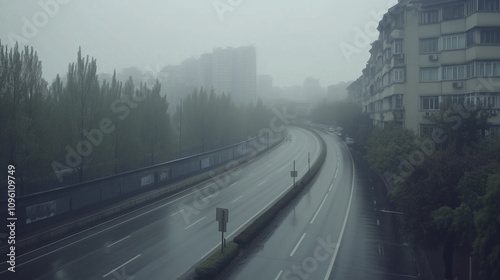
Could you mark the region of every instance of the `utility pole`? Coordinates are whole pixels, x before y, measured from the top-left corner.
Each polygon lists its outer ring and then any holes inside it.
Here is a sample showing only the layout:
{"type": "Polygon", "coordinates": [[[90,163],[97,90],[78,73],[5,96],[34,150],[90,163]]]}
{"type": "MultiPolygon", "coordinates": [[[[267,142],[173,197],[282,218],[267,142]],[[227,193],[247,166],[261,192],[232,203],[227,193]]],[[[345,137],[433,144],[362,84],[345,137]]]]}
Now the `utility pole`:
{"type": "Polygon", "coordinates": [[[308,152],[308,162],[309,168],[308,172],[310,172],[311,167],[310,164],[310,152],[308,152]]]}
{"type": "Polygon", "coordinates": [[[179,117],[179,158],[181,155],[182,131],[182,108],[183,106],[182,97],[180,102],[179,117]]]}

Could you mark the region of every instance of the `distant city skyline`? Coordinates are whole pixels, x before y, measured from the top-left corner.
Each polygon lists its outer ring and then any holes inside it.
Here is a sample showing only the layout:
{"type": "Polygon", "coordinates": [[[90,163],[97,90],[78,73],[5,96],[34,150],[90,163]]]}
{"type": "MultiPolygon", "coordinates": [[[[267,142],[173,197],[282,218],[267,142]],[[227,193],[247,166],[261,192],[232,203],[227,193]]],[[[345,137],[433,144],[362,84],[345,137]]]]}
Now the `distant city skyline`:
{"type": "Polygon", "coordinates": [[[184,59],[210,52],[215,48],[220,48],[254,45],[257,50],[257,73],[271,75],[276,86],[284,87],[302,84],[307,77],[317,77],[323,87],[343,81],[355,80],[361,73],[369,56],[370,43],[376,39],[377,33],[373,28],[388,8],[397,2],[396,0],[378,1],[354,0],[341,4],[333,1],[319,0],[309,2],[276,0],[271,2],[262,0],[221,2],[232,4],[227,10],[214,9],[214,1],[202,1],[198,4],[187,1],[170,1],[150,0],[142,2],[109,0],[105,1],[90,0],[86,1],[48,0],[44,1],[0,1],[0,41],[12,47],[16,40],[22,45],[33,46],[43,64],[43,77],[50,82],[57,74],[64,76],[70,63],[75,62],[80,45],[84,56],[94,57],[97,61],[98,73],[110,73],[129,67],[137,67],[142,70],[162,68],[167,65],[180,64],[184,59]]]}

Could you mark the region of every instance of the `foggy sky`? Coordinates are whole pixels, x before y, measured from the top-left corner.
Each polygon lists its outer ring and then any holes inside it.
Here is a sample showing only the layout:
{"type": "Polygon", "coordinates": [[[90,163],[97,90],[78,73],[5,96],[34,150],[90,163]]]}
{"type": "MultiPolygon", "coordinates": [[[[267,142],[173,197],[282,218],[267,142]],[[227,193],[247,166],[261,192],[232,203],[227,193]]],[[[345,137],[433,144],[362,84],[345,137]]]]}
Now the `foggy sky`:
{"type": "Polygon", "coordinates": [[[78,47],[82,46],[82,54],[97,58],[98,73],[107,73],[127,67],[136,66],[140,68],[158,69],[170,64],[177,64],[190,57],[197,57],[218,47],[236,47],[250,45],[257,47],[257,73],[272,75],[275,85],[286,86],[301,84],[307,76],[319,78],[323,87],[342,81],[354,80],[360,76],[369,56],[369,45],[376,37],[375,27],[387,8],[395,4],[397,0],[384,0],[380,1],[360,0],[341,1],[333,0],[294,1],[276,0],[147,0],[143,1],[125,0],[33,0],[14,1],[0,0],[0,41],[11,46],[11,39],[15,38],[35,48],[43,65],[44,78],[50,81],[58,74],[65,76],[69,63],[76,61],[78,47]],[[49,3],[47,12],[40,3],[49,3]],[[343,53],[342,48],[351,50],[350,54],[343,53]],[[221,9],[217,13],[214,3],[221,9]]]}

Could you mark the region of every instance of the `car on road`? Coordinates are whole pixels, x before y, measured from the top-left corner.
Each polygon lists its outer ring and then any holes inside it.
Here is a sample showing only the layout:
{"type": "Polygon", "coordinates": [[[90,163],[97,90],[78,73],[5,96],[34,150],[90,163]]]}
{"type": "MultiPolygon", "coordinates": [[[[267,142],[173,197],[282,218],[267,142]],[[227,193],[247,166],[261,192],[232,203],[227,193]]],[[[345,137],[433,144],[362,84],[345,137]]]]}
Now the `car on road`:
{"type": "Polygon", "coordinates": [[[330,127],[329,130],[329,132],[334,132],[334,128],[332,127],[330,127]]]}
{"type": "Polygon", "coordinates": [[[354,138],[347,136],[345,140],[345,143],[348,145],[353,145],[354,143],[354,138]]]}

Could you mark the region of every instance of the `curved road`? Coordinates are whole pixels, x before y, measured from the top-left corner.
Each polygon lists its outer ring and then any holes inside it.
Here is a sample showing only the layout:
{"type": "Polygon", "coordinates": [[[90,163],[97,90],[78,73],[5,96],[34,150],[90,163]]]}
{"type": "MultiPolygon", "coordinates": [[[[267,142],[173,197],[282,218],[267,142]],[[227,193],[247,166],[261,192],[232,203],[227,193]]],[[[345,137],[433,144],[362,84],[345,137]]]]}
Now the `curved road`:
{"type": "Polygon", "coordinates": [[[303,129],[291,127],[289,131],[292,140],[284,143],[258,159],[187,190],[97,226],[17,257],[15,274],[6,271],[5,262],[0,267],[0,279],[7,279],[117,279],[176,279],[191,269],[192,265],[213,250],[220,246],[221,238],[215,219],[215,207],[229,208],[229,222],[227,226],[227,239],[231,238],[282,194],[292,185],[291,172],[294,159],[300,177],[308,169],[308,153],[311,153],[311,163],[318,157],[320,143],[313,134],[303,129]]]}
{"type": "Polygon", "coordinates": [[[374,182],[377,178],[368,172],[366,167],[354,162],[346,145],[335,135],[328,133],[320,133],[327,145],[327,156],[324,164],[310,189],[304,194],[288,213],[284,215],[265,235],[256,247],[241,261],[234,268],[224,279],[268,279],[272,280],[335,279],[414,279],[418,277],[418,271],[414,263],[410,248],[405,244],[395,238],[390,222],[390,215],[385,207],[386,194],[378,191],[374,182]]]}

